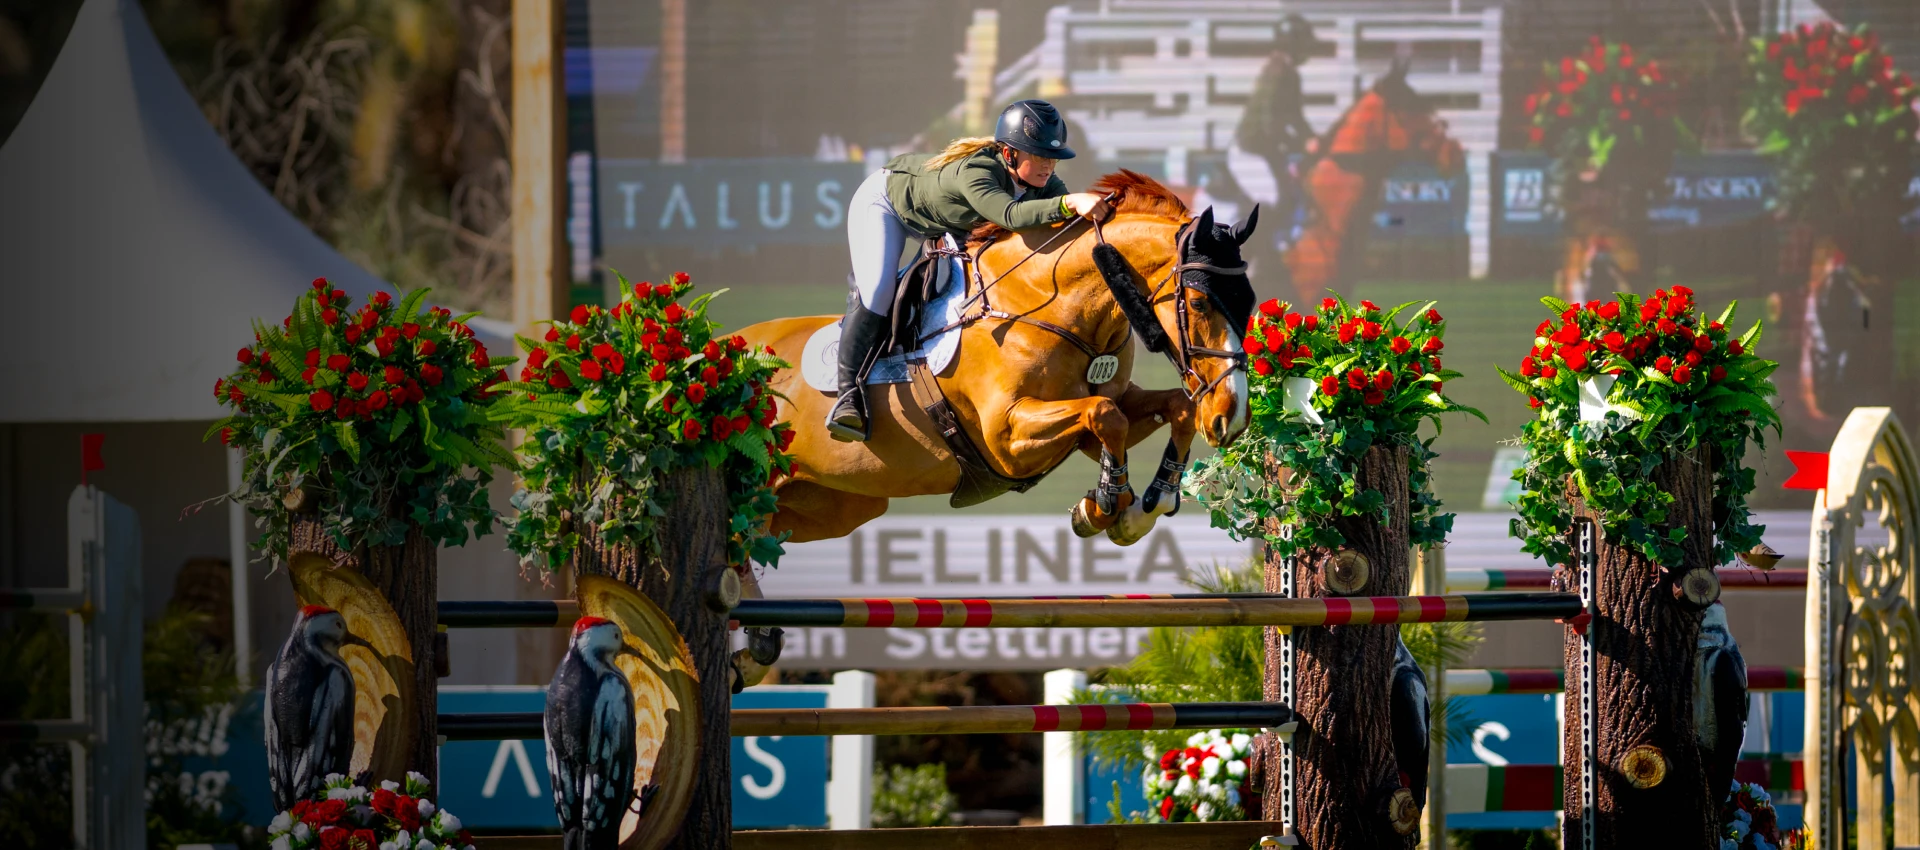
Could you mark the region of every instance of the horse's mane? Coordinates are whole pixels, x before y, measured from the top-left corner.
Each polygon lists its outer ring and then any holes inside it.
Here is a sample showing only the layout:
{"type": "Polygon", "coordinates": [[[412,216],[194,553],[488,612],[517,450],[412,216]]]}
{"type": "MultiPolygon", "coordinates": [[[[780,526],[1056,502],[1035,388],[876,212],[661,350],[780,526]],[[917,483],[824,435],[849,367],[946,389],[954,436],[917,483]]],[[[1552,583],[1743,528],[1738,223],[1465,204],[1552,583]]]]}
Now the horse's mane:
{"type": "MultiPolygon", "coordinates": [[[[1105,195],[1118,195],[1113,205],[1114,214],[1139,213],[1183,221],[1191,216],[1189,208],[1173,191],[1149,176],[1125,168],[1097,179],[1087,191],[1105,195]]],[[[974,229],[969,236],[968,245],[975,245],[1002,237],[1010,233],[1007,229],[987,221],[974,229]]]]}

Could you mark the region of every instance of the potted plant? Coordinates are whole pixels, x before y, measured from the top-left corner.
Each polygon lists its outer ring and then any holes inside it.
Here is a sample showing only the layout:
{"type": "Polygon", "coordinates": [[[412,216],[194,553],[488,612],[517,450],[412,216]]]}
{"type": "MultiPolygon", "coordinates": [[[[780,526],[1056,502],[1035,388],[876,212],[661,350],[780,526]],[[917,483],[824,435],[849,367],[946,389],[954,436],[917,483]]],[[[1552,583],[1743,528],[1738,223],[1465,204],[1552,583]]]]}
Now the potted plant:
{"type": "Polygon", "coordinates": [[[362,575],[390,604],[411,646],[413,710],[405,768],[432,777],[437,763],[436,710],[437,549],[489,533],[495,517],[486,489],[494,466],[513,462],[502,444],[503,430],[488,414],[510,358],[492,358],[462,317],[440,307],[421,309],[429,290],[416,289],[400,297],[378,291],[356,309],[348,295],[317,278],[278,327],[255,321],[253,343],[238,350],[236,371],[215,383],[215,393],[232,414],[214,423],[206,434],[244,453],[242,484],[226,497],[244,503],[262,531],[254,544],[283,564],[296,555],[314,555],[362,575]]]}
{"type": "MultiPolygon", "coordinates": [[[[1213,524],[1242,537],[1259,537],[1267,546],[1265,590],[1304,597],[1406,595],[1410,581],[1409,546],[1441,542],[1451,525],[1451,515],[1441,513],[1430,483],[1431,438],[1422,438],[1421,425],[1456,411],[1481,416],[1445,396],[1444,383],[1460,375],[1441,366],[1445,320],[1430,301],[1384,309],[1367,300],[1352,304],[1337,296],[1325,299],[1316,311],[1296,313],[1285,302],[1267,301],[1250,321],[1246,341],[1251,375],[1248,430],[1193,474],[1188,489],[1210,510],[1213,524]],[[1294,585],[1282,584],[1290,567],[1294,585]]],[[[1295,784],[1302,840],[1319,847],[1339,835],[1375,846],[1412,846],[1419,805],[1401,785],[1384,732],[1397,633],[1386,629],[1334,627],[1297,629],[1292,635],[1297,687],[1293,706],[1305,727],[1316,730],[1314,746],[1303,751],[1295,784]],[[1394,819],[1378,817],[1381,788],[1397,788],[1394,819]]],[[[1266,659],[1268,695],[1279,693],[1280,636],[1268,629],[1266,659]]],[[[1263,797],[1278,799],[1280,770],[1268,770],[1263,797]]]]}
{"type": "MultiPolygon", "coordinates": [[[[1598,757],[1607,770],[1600,779],[1598,812],[1581,812],[1579,728],[1571,721],[1565,733],[1567,829],[1574,830],[1583,817],[1594,817],[1601,843],[1614,846],[1673,841],[1676,834],[1703,846],[1719,824],[1713,820],[1726,789],[1707,789],[1693,732],[1692,686],[1700,611],[1719,596],[1713,569],[1761,543],[1746,502],[1755,478],[1743,462],[1749,444],[1762,444],[1766,429],[1779,429],[1769,377],[1777,365],[1754,354],[1762,326],[1735,333],[1733,304],[1711,320],[1699,311],[1690,288],[1677,286],[1642,299],[1630,293],[1577,306],[1552,298],[1541,299],[1555,315],[1541,323],[1518,372],[1500,371],[1537,414],[1522,431],[1529,462],[1514,475],[1524,486],[1516,526],[1524,550],[1561,567],[1555,582],[1565,591],[1577,589],[1574,537],[1578,522],[1593,524],[1596,615],[1587,628],[1598,659],[1598,757]]],[[[1569,629],[1564,648],[1570,701],[1579,699],[1580,635],[1569,629]]]]}
{"type": "Polygon", "coordinates": [[[421,774],[409,773],[403,782],[383,781],[372,791],[337,774],[327,777],[325,786],[310,799],[295,802],[289,810],[276,814],[267,829],[270,850],[473,850],[475,840],[455,814],[439,808],[430,800],[431,783],[421,774]]]}
{"type": "Polygon", "coordinates": [[[1529,146],[1547,151],[1554,157],[1552,197],[1562,214],[1564,257],[1559,280],[1559,292],[1576,302],[1588,299],[1590,287],[1597,293],[1631,289],[1650,265],[1640,256],[1646,241],[1647,212],[1656,193],[1664,187],[1675,152],[1694,143],[1690,132],[1677,116],[1679,86],[1666,66],[1656,59],[1637,54],[1630,44],[1604,41],[1595,35],[1585,49],[1546,64],[1534,88],[1523,101],[1529,146]]]}

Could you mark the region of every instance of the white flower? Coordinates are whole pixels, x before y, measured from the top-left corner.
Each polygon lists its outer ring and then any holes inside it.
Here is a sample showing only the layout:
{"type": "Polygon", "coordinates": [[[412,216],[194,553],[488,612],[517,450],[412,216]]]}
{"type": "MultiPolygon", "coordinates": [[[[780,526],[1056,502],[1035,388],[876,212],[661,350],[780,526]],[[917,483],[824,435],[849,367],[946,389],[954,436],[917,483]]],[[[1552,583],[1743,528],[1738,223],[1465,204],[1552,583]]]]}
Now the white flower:
{"type": "Polygon", "coordinates": [[[1757,785],[1752,785],[1750,795],[1756,802],[1770,805],[1772,801],[1768,792],[1763,788],[1757,785]]]}
{"type": "Polygon", "coordinates": [[[1206,742],[1206,732],[1197,732],[1187,738],[1186,745],[1189,747],[1200,747],[1206,742]]]}
{"type": "Polygon", "coordinates": [[[323,785],[329,789],[346,787],[349,783],[346,777],[338,773],[328,773],[323,780],[323,785]]]}
{"type": "Polygon", "coordinates": [[[1174,787],[1174,782],[1166,777],[1163,773],[1154,778],[1154,787],[1161,791],[1166,791],[1174,787]]]}
{"type": "Polygon", "coordinates": [[[443,810],[439,812],[440,825],[441,829],[448,833],[458,833],[462,827],[461,821],[455,816],[447,811],[443,810]]]}
{"type": "Polygon", "coordinates": [[[1195,784],[1192,778],[1186,775],[1181,775],[1172,790],[1173,795],[1178,796],[1190,796],[1194,790],[1195,784]]]}
{"type": "Polygon", "coordinates": [[[1730,838],[1724,838],[1720,845],[1720,850],[1739,850],[1738,842],[1730,838]]]}
{"type": "Polygon", "coordinates": [[[403,850],[395,841],[387,841],[381,843],[378,848],[378,850],[403,850]]]}
{"type": "Polygon", "coordinates": [[[1227,790],[1225,801],[1227,805],[1237,807],[1241,805],[1242,798],[1238,790],[1231,788],[1227,790]]]}
{"type": "Polygon", "coordinates": [[[1750,824],[1753,816],[1747,811],[1742,809],[1735,811],[1733,817],[1736,823],[1750,824]]]}
{"type": "Polygon", "coordinates": [[[281,812],[270,822],[269,827],[270,834],[275,835],[281,835],[288,832],[292,826],[292,819],[290,813],[286,812],[281,812]]]}
{"type": "Polygon", "coordinates": [[[1251,736],[1244,733],[1237,733],[1231,737],[1231,745],[1237,753],[1245,753],[1251,745],[1251,736]]]}
{"type": "Polygon", "coordinates": [[[1228,775],[1237,779],[1245,776],[1247,770],[1246,761],[1236,759],[1226,763],[1226,771],[1228,775]]]}
{"type": "Polygon", "coordinates": [[[1195,808],[1196,817],[1201,821],[1210,821],[1214,813],[1214,808],[1211,803],[1205,802],[1201,802],[1195,808]]]}
{"type": "Polygon", "coordinates": [[[274,838],[270,846],[270,850],[292,850],[290,836],[282,834],[274,838]]]}
{"type": "Polygon", "coordinates": [[[1151,762],[1157,764],[1161,754],[1153,744],[1149,743],[1143,745],[1143,755],[1151,762]]]}
{"type": "Polygon", "coordinates": [[[1733,833],[1733,838],[1737,841],[1743,841],[1751,831],[1751,827],[1746,823],[1736,819],[1729,827],[1729,831],[1733,833]]]}
{"type": "Polygon", "coordinates": [[[413,838],[406,830],[402,829],[393,837],[393,842],[403,850],[409,850],[413,842],[413,838]]]}
{"type": "Polygon", "coordinates": [[[312,837],[312,830],[303,822],[295,824],[290,834],[294,841],[305,843],[312,837]]]}
{"type": "Polygon", "coordinates": [[[1222,764],[1220,759],[1216,756],[1208,756],[1201,762],[1201,771],[1204,776],[1211,778],[1218,775],[1221,769],[1222,764]]]}
{"type": "Polygon", "coordinates": [[[400,784],[391,780],[384,780],[379,783],[379,787],[390,792],[398,792],[401,788],[400,784]]]}
{"type": "Polygon", "coordinates": [[[422,818],[431,818],[436,810],[434,804],[429,800],[423,798],[418,801],[418,809],[422,818]]]}
{"type": "Polygon", "coordinates": [[[414,850],[437,850],[437,847],[429,840],[422,838],[415,846],[414,850]]]}

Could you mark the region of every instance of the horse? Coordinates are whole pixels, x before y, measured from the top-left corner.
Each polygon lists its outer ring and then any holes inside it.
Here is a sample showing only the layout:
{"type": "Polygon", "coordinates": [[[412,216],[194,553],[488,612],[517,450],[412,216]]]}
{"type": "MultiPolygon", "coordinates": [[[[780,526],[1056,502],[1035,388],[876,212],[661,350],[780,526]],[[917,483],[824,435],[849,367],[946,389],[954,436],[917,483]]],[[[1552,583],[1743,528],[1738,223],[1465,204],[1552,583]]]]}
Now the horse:
{"type": "MultiPolygon", "coordinates": [[[[1236,227],[1214,223],[1211,207],[1194,217],[1179,196],[1151,178],[1125,170],[1098,179],[1092,190],[1108,194],[1111,214],[1103,224],[1077,218],[1062,225],[1015,233],[988,226],[976,231],[966,247],[973,269],[957,355],[917,400],[909,384],[869,385],[871,436],[866,442],[833,441],[822,423],[834,397],[806,385],[799,368],[780,369],[771,379],[779,420],[793,425],[792,471],[774,480],[777,506],[768,526],[794,543],[841,537],[885,513],[892,498],[953,493],[963,484],[962,462],[925,406],[927,390],[942,396],[962,436],[1003,479],[1037,479],[1079,450],[1101,461],[1097,486],[1071,508],[1073,530],[1083,538],[1103,532],[1119,545],[1132,545],[1178,508],[1181,479],[1196,432],[1214,446],[1229,445],[1248,424],[1246,359],[1241,345],[1254,297],[1239,250],[1256,225],[1257,209],[1236,227]],[[1159,342],[1182,376],[1180,389],[1148,390],[1131,383],[1135,333],[1159,342]],[[1136,499],[1127,478],[1128,450],[1164,425],[1172,432],[1145,497],[1136,499]],[[1112,378],[1093,385],[1090,369],[1097,352],[1119,358],[1112,378]],[[1102,255],[1114,288],[1095,264],[1102,255]],[[1131,300],[1132,321],[1117,299],[1131,300]]],[[[828,315],[771,320],[741,330],[750,344],[771,346],[776,352],[800,352],[813,334],[839,318],[828,315]]]]}
{"type": "Polygon", "coordinates": [[[1306,221],[1301,236],[1281,258],[1302,303],[1314,303],[1329,290],[1341,291],[1352,283],[1350,273],[1381,197],[1383,182],[1398,164],[1413,158],[1429,162],[1450,178],[1464,163],[1460,143],[1446,135],[1446,123],[1437,117],[1431,105],[1407,84],[1408,62],[1398,61],[1322,135],[1320,146],[1301,182],[1308,206],[1306,221]]]}

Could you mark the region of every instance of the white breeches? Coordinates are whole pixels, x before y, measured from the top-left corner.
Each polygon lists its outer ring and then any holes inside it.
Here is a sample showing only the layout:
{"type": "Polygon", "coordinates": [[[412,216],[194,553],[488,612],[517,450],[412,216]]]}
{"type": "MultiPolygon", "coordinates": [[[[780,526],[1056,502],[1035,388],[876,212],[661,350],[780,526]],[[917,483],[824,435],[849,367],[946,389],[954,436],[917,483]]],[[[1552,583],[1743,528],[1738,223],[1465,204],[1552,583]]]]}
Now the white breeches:
{"type": "Polygon", "coordinates": [[[888,315],[895,294],[903,249],[910,241],[918,247],[918,237],[901,222],[887,197],[886,185],[889,172],[880,169],[865,179],[851,196],[847,218],[848,238],[854,282],[863,306],[876,315],[888,315]]]}

